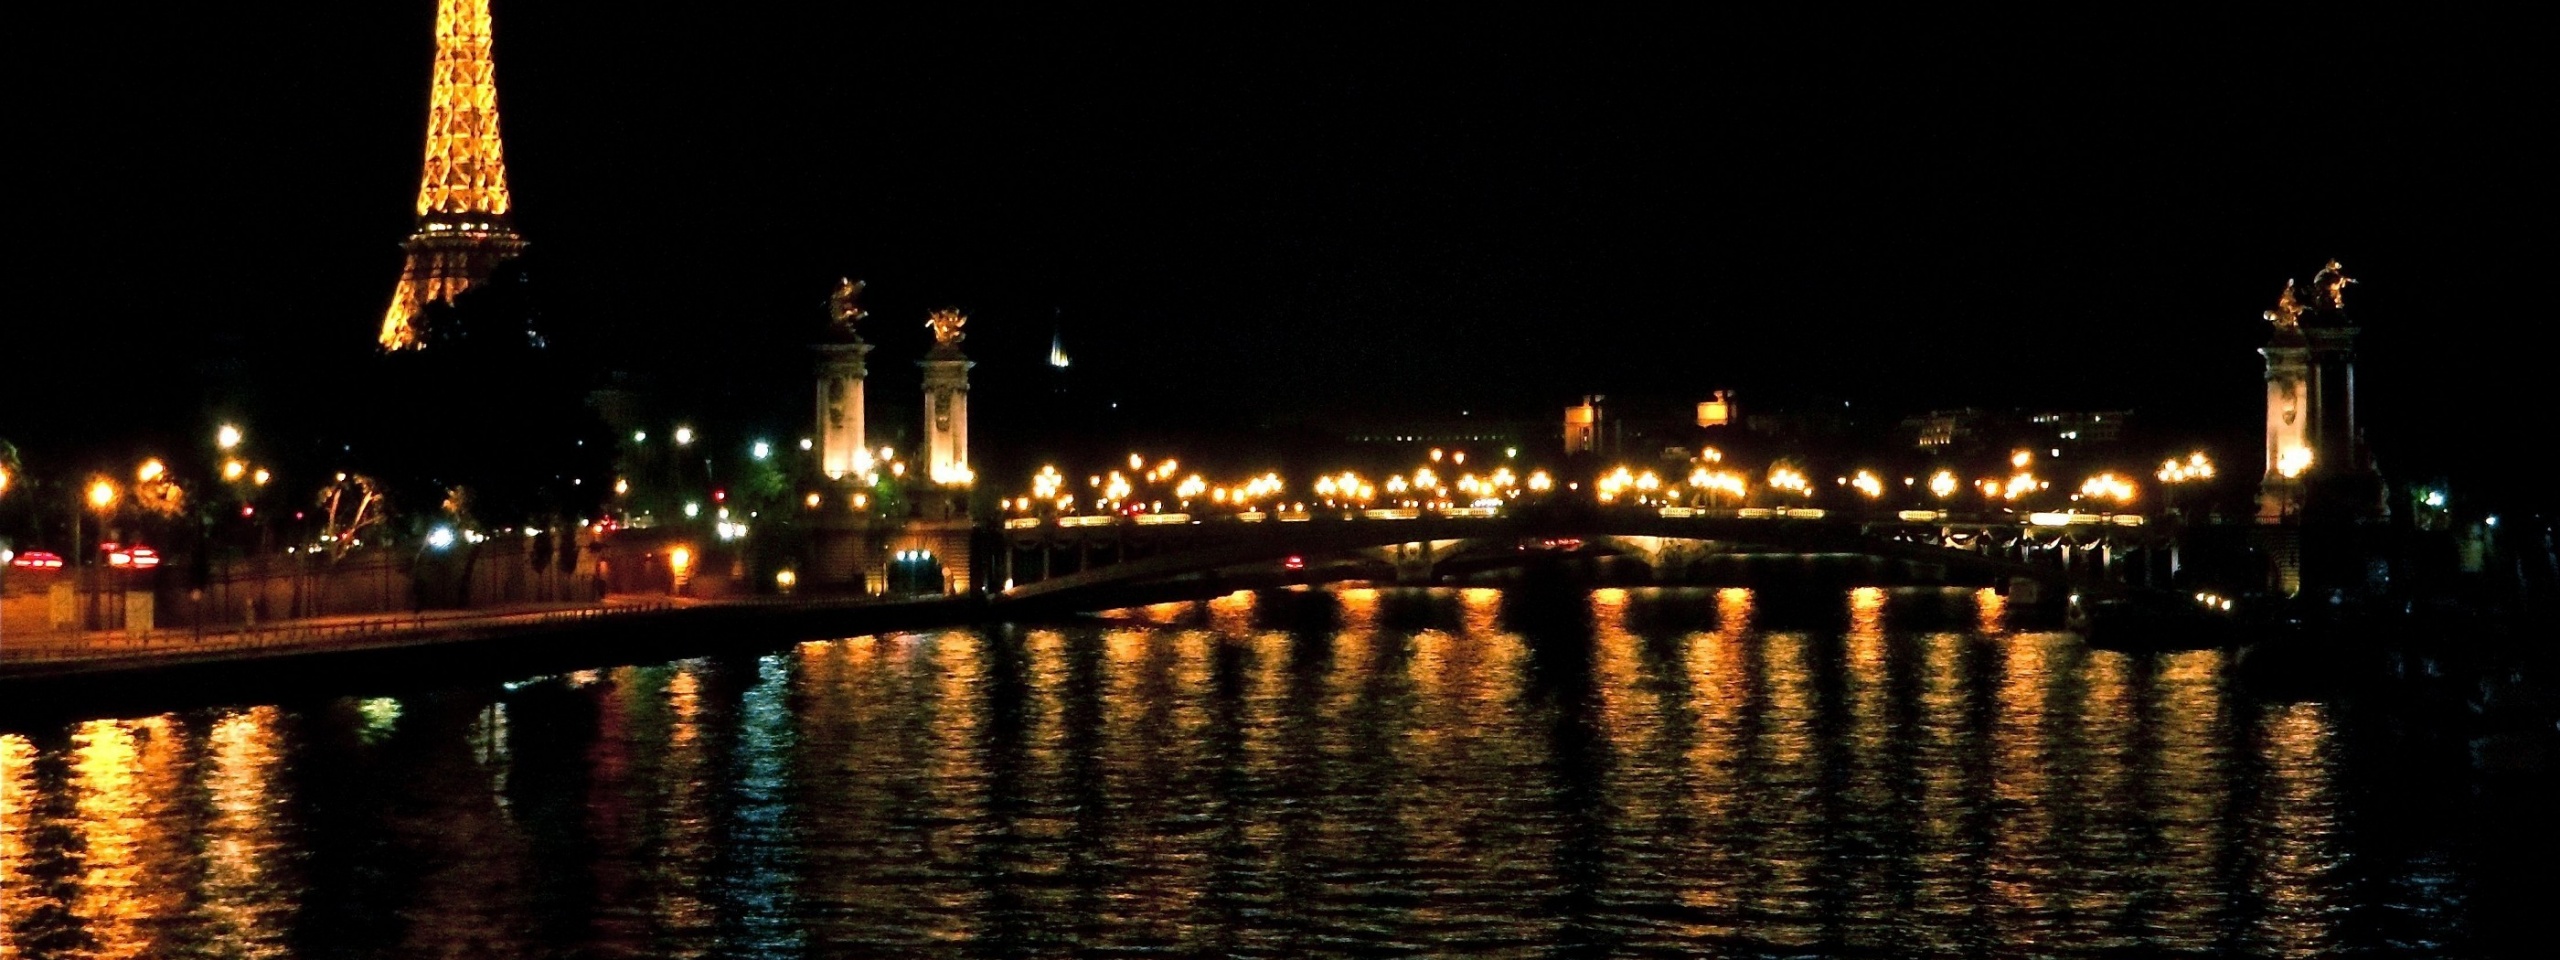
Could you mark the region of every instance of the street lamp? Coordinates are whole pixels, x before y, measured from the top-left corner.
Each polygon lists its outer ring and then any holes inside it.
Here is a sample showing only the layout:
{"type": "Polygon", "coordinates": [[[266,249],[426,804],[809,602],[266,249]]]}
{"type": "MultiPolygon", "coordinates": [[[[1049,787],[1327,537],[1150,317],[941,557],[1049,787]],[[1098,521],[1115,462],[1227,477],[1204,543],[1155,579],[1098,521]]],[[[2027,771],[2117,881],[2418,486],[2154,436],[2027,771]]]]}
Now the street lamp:
{"type": "MultiPolygon", "coordinates": [[[[104,476],[94,476],[85,492],[88,506],[98,512],[101,539],[106,534],[110,512],[120,496],[120,491],[113,482],[104,476]]],[[[80,511],[74,511],[74,526],[72,548],[80,553],[76,563],[83,569],[91,564],[94,552],[88,549],[80,528],[81,516],[80,511]]],[[[93,593],[90,605],[94,616],[95,597],[93,593]]]]}
{"type": "Polygon", "coordinates": [[[224,424],[217,429],[216,436],[216,443],[218,448],[225,451],[233,450],[242,442],[243,433],[236,425],[224,424]]]}

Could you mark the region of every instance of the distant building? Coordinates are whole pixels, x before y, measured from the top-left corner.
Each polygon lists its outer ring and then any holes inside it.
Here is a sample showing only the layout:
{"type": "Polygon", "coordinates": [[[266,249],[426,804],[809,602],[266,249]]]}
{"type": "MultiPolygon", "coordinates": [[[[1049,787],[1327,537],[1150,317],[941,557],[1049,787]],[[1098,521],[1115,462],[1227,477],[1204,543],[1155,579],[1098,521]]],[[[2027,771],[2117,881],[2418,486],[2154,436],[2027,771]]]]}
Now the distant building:
{"type": "Polygon", "coordinates": [[[1380,421],[1348,425],[1340,428],[1342,440],[1350,444],[1481,444],[1519,447],[1544,433],[1537,424],[1521,421],[1463,415],[1457,418],[1380,421]]]}
{"type": "Polygon", "coordinates": [[[2045,412],[2031,415],[2028,421],[2042,433],[2040,439],[2060,445],[2079,444],[2098,445],[2119,442],[2134,413],[2128,410],[2090,412],[2045,412]]]}
{"type": "Polygon", "coordinates": [[[1971,445],[1981,429],[1984,419],[1983,411],[1967,408],[1958,410],[1934,411],[1905,418],[1900,426],[1916,448],[1932,451],[1954,449],[1971,445]]]}
{"type": "Polygon", "coordinates": [[[2130,410],[2084,411],[1995,412],[1972,408],[1932,411],[1902,419],[1899,432],[1912,447],[1929,452],[1958,452],[1982,446],[2022,446],[2057,449],[2103,446],[2120,442],[2134,415],[2130,410]]]}
{"type": "Polygon", "coordinates": [[[1566,407],[1563,413],[1563,446],[1566,456],[1594,452],[1600,441],[1599,401],[1603,398],[1587,395],[1580,404],[1566,407]]]}

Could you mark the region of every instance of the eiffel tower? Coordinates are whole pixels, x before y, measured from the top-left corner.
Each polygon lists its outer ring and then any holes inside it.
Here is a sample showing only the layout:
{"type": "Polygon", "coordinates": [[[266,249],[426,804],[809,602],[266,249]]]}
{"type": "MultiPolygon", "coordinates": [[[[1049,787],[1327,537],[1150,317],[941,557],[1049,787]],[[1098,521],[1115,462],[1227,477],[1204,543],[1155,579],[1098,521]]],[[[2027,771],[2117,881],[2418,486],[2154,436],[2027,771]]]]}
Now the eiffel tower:
{"type": "Polygon", "coordinates": [[[487,278],[496,265],[519,254],[526,242],[511,226],[499,125],[488,0],[439,0],[435,27],[436,45],[423,171],[417,202],[417,227],[405,244],[406,261],[378,336],[384,350],[416,349],[424,344],[415,320],[429,301],[449,302],[466,288],[487,278]]]}

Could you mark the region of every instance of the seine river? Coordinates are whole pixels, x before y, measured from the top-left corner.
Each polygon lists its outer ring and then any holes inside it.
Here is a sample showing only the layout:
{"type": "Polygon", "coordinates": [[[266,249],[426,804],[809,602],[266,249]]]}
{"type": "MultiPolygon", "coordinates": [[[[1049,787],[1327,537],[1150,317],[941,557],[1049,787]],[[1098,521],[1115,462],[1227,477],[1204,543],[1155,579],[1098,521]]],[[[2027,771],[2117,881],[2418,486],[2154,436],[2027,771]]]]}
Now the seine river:
{"type": "Polygon", "coordinates": [[[2474,956],[2493,952],[2474,914],[2488,879],[2462,823],[2463,773],[2410,769],[2333,703],[2265,701],[2243,689],[2227,651],[2121,654],[2015,624],[1989,591],[1853,589],[1807,597],[1736,589],[1579,589],[1530,597],[1492,589],[1281,590],[1116,612],[1084,623],[858,637],[741,656],[611,668],[482,685],[101,719],[0,736],[0,957],[1721,956],[2474,956]]]}

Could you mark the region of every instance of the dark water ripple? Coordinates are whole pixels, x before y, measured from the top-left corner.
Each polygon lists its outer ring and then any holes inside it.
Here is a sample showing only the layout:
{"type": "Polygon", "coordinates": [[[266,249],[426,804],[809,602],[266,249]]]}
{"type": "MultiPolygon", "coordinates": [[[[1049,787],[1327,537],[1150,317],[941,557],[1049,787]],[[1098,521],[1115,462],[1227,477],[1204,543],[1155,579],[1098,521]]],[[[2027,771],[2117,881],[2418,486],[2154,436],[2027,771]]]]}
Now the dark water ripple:
{"type": "Polygon", "coordinates": [[[2142,655],[2091,651],[2064,634],[2014,632],[1992,594],[1864,589],[1812,603],[1731,590],[1603,590],[1559,600],[1490,591],[1342,589],[1145,608],[1103,625],[853,638],[767,656],[621,668],[491,687],[92,721],[0,742],[0,957],[326,956],[801,957],[912,956],[2467,956],[2491,953],[2469,911],[2483,878],[2461,815],[2464,786],[2405,776],[2403,755],[2373,759],[2339,706],[2251,700],[2219,651],[2142,655]]]}

